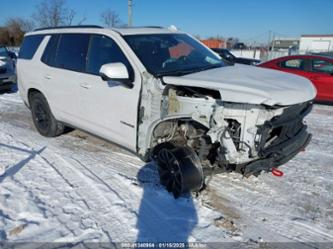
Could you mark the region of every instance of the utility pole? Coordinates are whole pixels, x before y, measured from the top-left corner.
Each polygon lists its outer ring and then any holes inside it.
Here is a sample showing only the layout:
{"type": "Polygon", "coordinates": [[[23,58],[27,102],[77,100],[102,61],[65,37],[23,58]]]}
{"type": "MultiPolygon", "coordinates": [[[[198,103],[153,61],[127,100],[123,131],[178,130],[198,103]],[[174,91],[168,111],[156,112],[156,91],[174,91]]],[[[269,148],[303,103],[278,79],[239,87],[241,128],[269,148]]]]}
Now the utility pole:
{"type": "Polygon", "coordinates": [[[132,10],[133,0],[128,0],[128,26],[131,27],[132,25],[132,10]]]}
{"type": "Polygon", "coordinates": [[[275,41],[275,34],[273,31],[272,45],[272,49],[270,50],[274,51],[275,41]]]}
{"type": "Polygon", "coordinates": [[[270,52],[271,38],[271,30],[269,30],[268,33],[268,37],[267,48],[267,52],[265,58],[266,56],[265,60],[269,60],[270,56],[270,52]]]}

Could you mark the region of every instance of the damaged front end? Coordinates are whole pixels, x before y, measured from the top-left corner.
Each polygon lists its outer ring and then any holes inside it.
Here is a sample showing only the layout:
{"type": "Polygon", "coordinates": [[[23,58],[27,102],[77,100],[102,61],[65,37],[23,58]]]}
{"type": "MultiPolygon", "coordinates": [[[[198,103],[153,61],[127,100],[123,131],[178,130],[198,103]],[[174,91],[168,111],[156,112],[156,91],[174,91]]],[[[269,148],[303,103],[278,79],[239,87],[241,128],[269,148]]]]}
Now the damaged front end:
{"type": "Polygon", "coordinates": [[[220,107],[216,109],[213,118],[215,125],[207,132],[218,151],[216,161],[213,163],[217,164],[219,170],[236,171],[246,176],[254,175],[258,176],[262,171],[269,172],[273,169],[285,163],[306,147],[310,140],[312,135],[307,132],[307,128],[302,119],[312,110],[312,102],[307,102],[286,107],[272,107],[256,105],[225,103],[220,107]]]}
{"type": "Polygon", "coordinates": [[[153,148],[161,148],[165,145],[180,146],[185,146],[194,150],[200,161],[205,175],[212,172],[236,171],[246,176],[258,175],[263,171],[270,172],[273,168],[285,163],[306,147],[312,136],[306,131],[307,127],[302,120],[311,110],[312,101],[288,106],[270,106],[240,103],[222,102],[219,91],[195,87],[165,85],[153,78],[147,78],[147,83],[143,89],[140,112],[138,144],[139,154],[149,156],[155,153],[153,148]]]}
{"type": "Polygon", "coordinates": [[[304,124],[303,119],[312,109],[312,102],[307,102],[305,103],[299,104],[287,107],[284,107],[282,113],[265,122],[261,125],[257,125],[257,131],[254,140],[255,150],[257,159],[251,162],[241,166],[238,165],[238,170],[246,176],[257,175],[262,171],[270,172],[273,169],[287,162],[307,146],[311,139],[311,135],[307,131],[307,126],[304,124]]]}

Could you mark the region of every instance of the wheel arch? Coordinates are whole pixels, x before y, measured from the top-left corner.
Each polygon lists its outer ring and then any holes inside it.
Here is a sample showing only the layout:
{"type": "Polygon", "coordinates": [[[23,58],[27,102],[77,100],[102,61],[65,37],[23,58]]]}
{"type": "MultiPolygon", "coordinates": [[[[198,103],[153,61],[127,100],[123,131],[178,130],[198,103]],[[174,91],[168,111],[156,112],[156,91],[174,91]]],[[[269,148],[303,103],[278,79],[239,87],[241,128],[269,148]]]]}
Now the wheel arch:
{"type": "Polygon", "coordinates": [[[27,92],[27,97],[28,103],[26,103],[29,107],[30,109],[31,103],[30,105],[31,101],[31,97],[36,93],[39,93],[43,95],[45,98],[45,95],[39,90],[35,88],[29,88],[27,92]]]}
{"type": "Polygon", "coordinates": [[[154,147],[153,144],[154,135],[153,135],[156,128],[163,123],[173,121],[184,121],[202,126],[206,128],[208,130],[209,128],[204,125],[205,124],[199,122],[196,120],[192,119],[192,117],[188,116],[178,117],[180,116],[174,117],[176,116],[170,116],[170,117],[162,119],[163,120],[156,120],[156,121],[151,123],[151,124],[148,128],[147,136],[145,142],[146,143],[145,146],[147,149],[148,150],[153,148],[154,147]]]}

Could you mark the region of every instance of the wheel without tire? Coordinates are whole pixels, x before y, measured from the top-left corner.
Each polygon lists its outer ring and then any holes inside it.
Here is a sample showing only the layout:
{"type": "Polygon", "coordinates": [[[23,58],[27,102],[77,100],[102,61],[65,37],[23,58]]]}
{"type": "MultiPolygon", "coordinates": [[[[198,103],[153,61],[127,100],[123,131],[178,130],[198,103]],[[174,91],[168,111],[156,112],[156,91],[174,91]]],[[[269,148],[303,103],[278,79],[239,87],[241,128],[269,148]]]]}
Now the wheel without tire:
{"type": "Polygon", "coordinates": [[[170,150],[168,146],[165,148],[160,149],[157,156],[157,160],[158,170],[160,178],[161,184],[165,186],[168,191],[173,193],[174,197],[177,198],[182,194],[191,191],[196,191],[202,188],[204,179],[203,174],[202,167],[200,161],[198,157],[194,151],[188,147],[175,147],[170,150]]]}
{"type": "Polygon", "coordinates": [[[65,128],[63,124],[57,121],[52,114],[46,99],[41,93],[36,92],[31,95],[29,99],[32,115],[33,121],[36,128],[41,135],[48,137],[54,137],[59,135],[63,133],[64,129],[65,128]]]}

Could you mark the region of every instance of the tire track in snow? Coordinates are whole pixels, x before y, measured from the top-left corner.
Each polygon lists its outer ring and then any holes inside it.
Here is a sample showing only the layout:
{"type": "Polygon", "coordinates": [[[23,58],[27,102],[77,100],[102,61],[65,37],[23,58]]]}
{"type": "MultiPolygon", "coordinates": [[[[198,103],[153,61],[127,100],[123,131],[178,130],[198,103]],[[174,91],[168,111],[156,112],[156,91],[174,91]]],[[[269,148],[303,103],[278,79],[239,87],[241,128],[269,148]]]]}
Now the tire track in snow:
{"type": "MultiPolygon", "coordinates": [[[[137,202],[141,197],[139,187],[132,188],[129,182],[135,180],[137,171],[140,167],[140,161],[125,153],[113,152],[106,149],[101,146],[97,146],[102,153],[90,153],[91,157],[85,157],[86,151],[80,144],[83,140],[69,135],[50,140],[42,138],[23,127],[18,126],[12,114],[18,112],[25,117],[18,119],[23,123],[31,123],[27,108],[25,111],[23,104],[18,105],[19,101],[7,100],[7,96],[2,96],[0,100],[5,102],[0,108],[10,114],[0,113],[0,120],[1,133],[15,134],[12,138],[14,142],[22,137],[28,147],[41,147],[41,144],[46,144],[50,147],[49,151],[43,153],[49,162],[60,161],[55,166],[59,172],[55,175],[48,164],[42,162],[36,158],[31,163],[41,170],[40,172],[30,168],[32,178],[38,182],[44,178],[51,184],[55,181],[54,186],[59,185],[53,191],[51,186],[42,185],[43,191],[37,189],[38,183],[26,182],[29,178],[19,179],[38,197],[43,194],[44,189],[47,192],[57,191],[64,196],[77,207],[82,206],[81,214],[88,219],[98,222],[102,219],[102,226],[105,219],[102,215],[92,216],[93,210],[98,210],[96,205],[89,207],[83,204],[93,193],[85,193],[85,188],[79,188],[75,185],[79,183],[92,184],[103,193],[108,192],[107,198],[102,202],[110,203],[109,198],[114,197],[117,201],[110,207],[128,214],[130,206],[136,208],[137,202]],[[119,192],[121,197],[126,201],[125,205],[118,197],[112,195],[111,191],[94,176],[76,162],[71,157],[78,159],[96,175],[115,190],[119,192]],[[82,173],[81,177],[88,180],[80,180],[72,183],[70,175],[76,172],[67,169],[63,171],[62,167],[67,168],[75,168],[82,173]],[[69,163],[62,165],[60,160],[52,156],[53,152],[64,155],[63,159],[69,163]],[[69,143],[69,148],[74,146],[78,148],[69,152],[69,149],[63,150],[61,143],[69,143]],[[67,185],[64,179],[68,180],[73,186],[67,185]],[[138,189],[136,193],[126,193],[138,189]],[[79,146],[72,142],[77,141],[79,146]],[[125,176],[130,176],[128,181],[125,176]],[[125,191],[128,187],[132,189],[125,191]],[[96,168],[92,167],[95,163],[96,168]]],[[[211,185],[220,196],[230,201],[230,208],[239,209],[241,216],[249,216],[247,226],[251,226],[251,222],[259,227],[252,226],[254,231],[259,230],[270,234],[275,233],[291,240],[298,241],[323,241],[332,240],[332,232],[317,226],[322,225],[316,221],[306,220],[292,220],[293,216],[301,216],[305,214],[295,209],[295,203],[285,203],[284,200],[275,199],[280,190],[275,188],[273,183],[262,177],[258,182],[246,179],[240,180],[231,176],[223,176],[215,179],[211,185]],[[257,222],[259,218],[271,216],[275,211],[277,218],[270,219],[264,223],[257,222]],[[242,196],[236,193],[243,192],[242,196]],[[288,211],[289,205],[292,211],[288,211]]],[[[313,155],[296,160],[300,163],[308,162],[311,157],[324,156],[325,152],[329,154],[331,149],[330,135],[326,135],[332,132],[330,117],[323,119],[327,112],[320,114],[317,110],[309,119],[311,128],[315,135],[313,145],[309,148],[313,155]]],[[[50,214],[60,221],[66,229],[72,229],[72,221],[61,218],[61,214],[52,207],[60,204],[51,199],[44,205],[48,205],[50,214]]],[[[307,191],[303,181],[296,181],[291,185],[291,190],[301,193],[307,191]],[[295,188],[300,188],[299,192],[295,188]]],[[[91,231],[77,228],[76,239],[85,239],[79,236],[91,231]]],[[[163,215],[159,216],[159,210],[150,211],[158,218],[166,219],[163,215]]],[[[136,226],[131,222],[131,226],[123,225],[130,229],[136,226]]],[[[330,215],[322,206],[320,211],[330,215]]],[[[94,228],[96,233],[100,232],[100,227],[94,228]]],[[[102,239],[111,238],[104,234],[102,239]]],[[[318,165],[318,170],[323,169],[322,165],[318,165]]],[[[322,183],[330,188],[326,181],[322,183]]],[[[327,163],[332,158],[328,156],[327,163]]],[[[318,110],[325,109],[319,106],[318,110]]],[[[94,146],[89,140],[87,143],[94,146]]],[[[168,226],[167,222],[161,225],[168,226]]],[[[134,233],[133,230],[126,233],[134,233]]],[[[300,171],[303,168],[298,166],[300,171]]],[[[155,206],[152,203],[152,210],[155,206]]],[[[315,172],[311,172],[315,177],[315,172]]],[[[323,175],[324,179],[328,176],[323,175]]]]}
{"type": "MultiPolygon", "coordinates": [[[[48,207],[47,211],[52,215],[45,218],[54,217],[61,225],[61,227],[66,228],[72,235],[78,239],[83,236],[78,236],[77,232],[81,229],[75,228],[73,230],[73,221],[68,219],[69,220],[59,217],[63,214],[57,210],[53,208],[59,206],[56,200],[51,199],[46,202],[37,202],[34,200],[39,200],[40,191],[44,191],[48,193],[54,192],[48,188],[52,186],[44,185],[40,187],[35,186],[34,182],[39,183],[43,182],[40,178],[44,178],[46,182],[52,183],[57,180],[54,176],[50,171],[51,169],[56,171],[57,175],[59,175],[64,182],[59,182],[53,185],[57,187],[62,186],[61,190],[57,189],[57,193],[61,193],[66,198],[66,193],[70,193],[75,187],[75,185],[66,179],[59,169],[52,164],[45,156],[40,154],[33,160],[31,160],[31,165],[34,165],[33,169],[29,169],[30,163],[24,167],[24,175],[32,173],[34,181],[32,182],[27,182],[16,177],[12,179],[15,183],[25,189],[25,192],[29,193],[30,198],[34,201],[36,206],[40,209],[40,204],[48,207]],[[36,167],[40,169],[34,175],[36,167]],[[63,186],[65,182],[67,185],[63,186]]],[[[27,153],[31,150],[32,152],[34,146],[30,146],[26,143],[18,140],[12,134],[8,134],[7,138],[11,138],[6,143],[15,145],[19,144],[28,149],[21,149],[27,153]]],[[[86,209],[89,209],[89,206],[85,199],[81,198],[67,198],[69,202],[77,204],[80,202],[84,203],[86,209]]],[[[90,229],[82,229],[82,234],[91,232],[96,234],[96,231],[86,231],[90,229]]],[[[44,231],[42,231],[40,236],[44,235],[44,231]]],[[[54,231],[56,229],[52,229],[48,232],[54,231]]],[[[106,234],[110,239],[110,237],[106,232],[106,234]]],[[[89,237],[89,234],[84,235],[89,237]]],[[[37,237],[40,235],[36,235],[37,237]]],[[[82,238],[83,240],[86,238],[82,238]]]]}
{"type": "MultiPolygon", "coordinates": [[[[126,155],[122,159],[122,154],[118,152],[114,159],[113,156],[102,158],[94,156],[93,158],[85,158],[82,153],[86,154],[84,151],[80,150],[75,153],[62,149],[60,153],[71,156],[76,155],[86,164],[86,159],[96,165],[99,170],[95,171],[98,175],[102,177],[105,182],[112,182],[112,187],[119,184],[116,191],[126,196],[126,201],[131,203],[138,209],[141,202],[141,195],[142,191],[137,194],[132,193],[128,188],[136,188],[140,189],[140,187],[132,185],[132,181],[121,175],[128,175],[134,177],[140,167],[134,162],[128,165],[129,159],[136,161],[140,161],[134,157],[126,155]],[[106,165],[113,165],[116,164],[112,171],[108,171],[106,175],[102,173],[107,167],[106,165]],[[125,184],[120,184],[122,182],[128,182],[125,184]],[[115,176],[111,177],[114,172],[115,176]]],[[[74,163],[68,163],[67,168],[65,163],[55,156],[59,152],[55,144],[58,144],[57,139],[42,139],[46,141],[50,141],[48,148],[41,156],[48,161],[44,166],[55,167],[55,171],[67,186],[63,186],[64,190],[58,191],[69,192],[73,189],[81,197],[70,201],[83,201],[87,203],[86,206],[97,208],[93,211],[89,211],[89,217],[98,223],[100,220],[104,221],[103,216],[92,216],[91,213],[98,213],[97,207],[90,204],[94,200],[93,196],[89,194],[89,191],[83,190],[77,191],[79,183],[75,181],[75,177],[71,178],[70,175],[77,175],[77,173],[67,169],[78,166],[74,163]],[[64,173],[64,168],[68,170],[64,173]]],[[[160,206],[155,207],[155,203],[150,203],[144,200],[146,209],[149,209],[150,216],[148,220],[144,221],[146,229],[152,228],[150,233],[153,240],[154,236],[156,241],[161,241],[161,236],[165,240],[164,234],[168,234],[170,238],[175,237],[180,232],[172,227],[172,221],[168,221],[167,217],[161,215],[158,209],[160,206]]],[[[37,134],[25,134],[24,137],[29,139],[21,143],[30,148],[37,146],[36,139],[37,134]]],[[[92,185],[97,186],[105,191],[106,187],[101,186],[100,181],[90,174],[84,176],[93,180],[89,183],[82,181],[82,185],[92,185]]],[[[128,203],[124,204],[119,201],[112,206],[116,210],[122,210],[126,217],[128,212],[128,203]]],[[[122,235],[129,239],[127,235],[130,230],[136,229],[136,224],[132,223],[132,225],[124,229],[124,231],[117,234],[118,238],[122,238],[122,235]]],[[[20,132],[13,133],[12,138],[17,140],[17,137],[21,137],[20,129],[15,130],[20,132]]],[[[127,227],[122,223],[118,227],[127,227]]],[[[69,160],[63,156],[64,161],[69,160]]],[[[62,221],[64,227],[68,226],[62,221]]],[[[52,206],[52,200],[48,204],[52,206]]],[[[83,169],[78,171],[86,172],[83,169]]],[[[164,193],[169,197],[169,193],[164,193]]],[[[105,214],[109,211],[105,209],[105,214]]],[[[136,218],[131,220],[138,221],[136,218]]],[[[101,228],[106,227],[102,224],[101,228]]],[[[63,137],[64,140],[69,138],[63,137]]],[[[136,239],[135,235],[132,240],[136,239]]],[[[109,230],[104,228],[104,231],[109,230]]],[[[134,231],[132,234],[136,234],[134,231]]]]}
{"type": "MultiPolygon", "coordinates": [[[[128,220],[128,217],[125,218],[121,217],[122,214],[126,216],[133,214],[132,220],[136,221],[139,219],[137,211],[141,202],[146,200],[141,200],[142,196],[131,191],[128,191],[128,186],[132,184],[125,178],[119,176],[118,172],[109,172],[105,175],[107,179],[104,180],[85,165],[78,160],[71,158],[75,162],[71,162],[54,152],[51,157],[58,157],[50,162],[50,153],[44,154],[43,158],[48,158],[47,160],[51,167],[56,168],[56,172],[61,175],[62,178],[71,183],[70,186],[86,201],[90,208],[90,216],[94,218],[94,220],[98,221],[107,219],[108,220],[116,221],[116,225],[123,228],[116,235],[110,234],[111,238],[116,238],[120,240],[131,229],[135,228],[136,226],[133,222],[128,228],[121,220],[128,220]],[[108,214],[106,218],[96,216],[96,213],[108,214]],[[91,204],[96,202],[96,194],[99,200],[98,205],[91,204]],[[112,186],[106,182],[108,181],[112,182],[112,186]],[[82,186],[91,186],[91,189],[84,187],[82,186]],[[58,168],[56,161],[60,163],[58,168]],[[129,184],[124,184],[121,182],[126,182],[129,184]],[[110,209],[116,209],[111,212],[110,209]],[[77,166],[81,167],[80,170],[77,166]]],[[[176,236],[179,231],[172,229],[173,225],[166,220],[164,216],[160,216],[160,212],[154,206],[154,204],[146,203],[146,209],[150,209],[150,219],[144,222],[147,228],[152,227],[151,233],[152,237],[156,237],[155,241],[161,241],[162,237],[165,241],[164,235],[160,238],[161,231],[167,234],[176,236]]],[[[112,231],[113,229],[107,224],[100,224],[104,231],[112,231]]],[[[130,187],[138,187],[133,185],[130,187]]]]}
{"type": "Polygon", "coordinates": [[[97,186],[97,182],[85,176],[71,164],[55,153],[51,156],[49,152],[47,155],[43,155],[43,159],[62,177],[65,181],[70,183],[70,187],[87,203],[89,209],[87,213],[88,216],[98,223],[98,225],[108,237],[109,241],[114,241],[116,237],[120,242],[123,237],[130,228],[123,224],[121,217],[120,218],[118,210],[111,211],[118,204],[123,202],[113,193],[105,191],[101,191],[97,186]],[[120,228],[116,231],[113,229],[113,225],[120,228]]]}
{"type": "MultiPolygon", "coordinates": [[[[269,189],[267,185],[263,182],[257,186],[252,184],[253,190],[247,191],[248,184],[251,179],[247,179],[243,182],[240,182],[238,178],[219,176],[215,176],[215,178],[210,185],[221,197],[233,201],[233,206],[238,202],[238,207],[243,209],[243,212],[249,212],[247,219],[254,220],[253,224],[257,223],[256,219],[262,217],[269,217],[270,223],[263,226],[267,229],[271,230],[272,234],[276,233],[292,241],[302,242],[309,246],[312,246],[310,242],[318,241],[321,242],[331,242],[333,239],[333,234],[328,233],[327,229],[321,229],[312,225],[310,226],[300,222],[291,220],[289,216],[293,213],[287,214],[282,211],[287,209],[286,205],[282,202],[270,203],[266,193],[270,193],[278,198],[278,192],[275,192],[269,189]],[[240,199],[238,194],[233,191],[247,192],[255,197],[253,198],[240,199]],[[276,215],[272,215],[269,205],[273,205],[274,204],[277,211],[276,215]],[[254,206],[258,206],[258,212],[254,214],[252,210],[254,206]],[[224,189],[224,192],[218,191],[220,189],[224,189]],[[265,209],[259,207],[265,205],[265,209]],[[248,204],[247,201],[251,201],[248,204]],[[278,204],[279,208],[276,207],[278,204]]],[[[264,179],[260,180],[264,182],[264,179]]]]}

